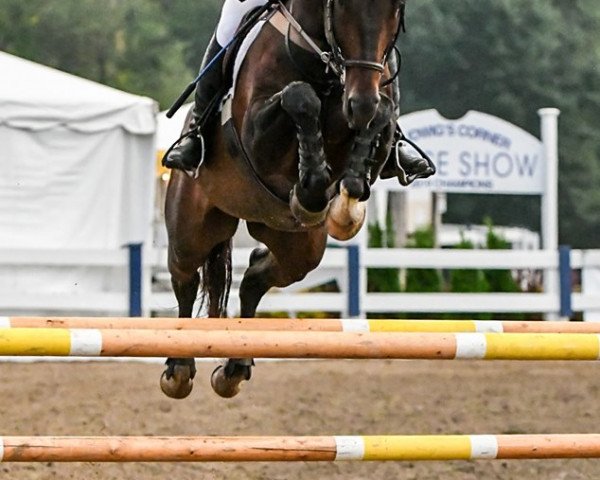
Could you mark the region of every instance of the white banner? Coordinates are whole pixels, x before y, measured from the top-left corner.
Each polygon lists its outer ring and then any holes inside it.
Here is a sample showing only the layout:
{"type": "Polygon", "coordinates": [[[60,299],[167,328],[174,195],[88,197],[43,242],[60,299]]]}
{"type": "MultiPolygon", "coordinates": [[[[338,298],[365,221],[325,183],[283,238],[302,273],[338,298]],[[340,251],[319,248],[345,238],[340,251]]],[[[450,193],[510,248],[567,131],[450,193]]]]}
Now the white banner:
{"type": "MultiPolygon", "coordinates": [[[[406,136],[430,155],[437,167],[436,175],[426,180],[418,180],[409,188],[414,189],[456,193],[533,194],[542,194],[544,190],[545,165],[541,141],[517,126],[491,115],[473,111],[468,112],[464,117],[456,120],[446,119],[435,110],[426,110],[405,115],[400,118],[399,122],[406,136]]],[[[377,181],[376,187],[394,190],[401,189],[396,180],[377,181]]]]}

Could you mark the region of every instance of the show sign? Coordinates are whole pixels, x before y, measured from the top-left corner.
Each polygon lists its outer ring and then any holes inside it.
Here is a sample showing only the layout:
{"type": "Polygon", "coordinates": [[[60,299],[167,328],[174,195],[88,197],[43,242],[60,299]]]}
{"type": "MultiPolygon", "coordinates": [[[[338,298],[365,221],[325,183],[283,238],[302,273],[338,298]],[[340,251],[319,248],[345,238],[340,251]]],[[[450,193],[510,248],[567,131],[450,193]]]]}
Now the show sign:
{"type": "MultiPolygon", "coordinates": [[[[437,168],[437,173],[429,179],[416,181],[410,188],[453,193],[535,194],[543,194],[545,186],[545,171],[544,152],[542,142],[524,130],[499,118],[479,112],[471,111],[461,118],[454,120],[444,118],[434,109],[412,113],[402,116],[399,122],[406,136],[430,155],[437,168]]],[[[389,179],[381,187],[391,188],[389,179]]]]}

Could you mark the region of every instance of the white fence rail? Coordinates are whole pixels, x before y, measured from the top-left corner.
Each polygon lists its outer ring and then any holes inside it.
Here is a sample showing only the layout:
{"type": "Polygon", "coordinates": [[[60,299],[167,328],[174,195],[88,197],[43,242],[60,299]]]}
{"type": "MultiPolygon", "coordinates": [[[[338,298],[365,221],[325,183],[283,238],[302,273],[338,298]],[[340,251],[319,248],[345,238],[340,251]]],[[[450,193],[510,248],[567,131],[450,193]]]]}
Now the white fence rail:
{"type": "MultiPolygon", "coordinates": [[[[127,314],[130,298],[127,281],[129,262],[127,249],[109,251],[79,250],[42,250],[0,251],[0,271],[5,280],[0,291],[0,314],[7,313],[94,312],[100,314],[127,314]],[[55,288],[52,284],[28,290],[26,284],[11,289],[10,274],[41,268],[63,272],[71,268],[87,274],[94,272],[104,276],[91,284],[97,289],[55,288]]],[[[363,249],[361,255],[360,294],[358,300],[361,313],[425,312],[432,313],[459,312],[494,312],[499,313],[522,312],[558,313],[561,307],[560,296],[550,293],[378,293],[366,292],[366,268],[428,268],[444,270],[455,269],[499,269],[545,271],[559,269],[559,254],[554,251],[392,249],[363,249]]],[[[349,300],[349,272],[347,251],[343,248],[329,248],[326,253],[321,266],[303,281],[287,289],[269,292],[260,304],[260,312],[329,312],[347,315],[349,300]],[[306,289],[336,280],[340,293],[309,293],[306,289]]],[[[144,253],[143,282],[143,309],[146,314],[176,315],[177,303],[171,290],[167,271],[165,250],[149,250],[144,253]]],[[[600,319],[600,250],[573,250],[570,255],[571,269],[582,271],[583,289],[571,294],[573,311],[584,312],[586,319],[600,319]]],[[[234,316],[238,311],[237,289],[248,260],[251,249],[235,249],[233,254],[234,278],[229,313],[234,316]]]]}
{"type": "Polygon", "coordinates": [[[129,258],[127,249],[112,250],[48,249],[33,250],[29,249],[16,249],[4,250],[0,249],[0,313],[13,313],[72,312],[107,314],[123,314],[129,312],[129,292],[127,280],[127,274],[129,267],[129,258]]]}
{"type": "MultiPolygon", "coordinates": [[[[267,293],[260,303],[260,312],[288,312],[307,311],[317,311],[346,313],[348,300],[347,287],[348,274],[346,249],[334,248],[328,248],[319,268],[308,275],[303,281],[299,282],[288,288],[267,293]],[[331,281],[336,281],[341,291],[337,293],[304,293],[308,289],[331,281]]],[[[154,282],[150,291],[146,293],[147,302],[144,307],[148,313],[155,313],[160,312],[168,314],[177,311],[177,302],[169,286],[170,278],[166,269],[166,250],[153,250],[150,262],[153,270],[154,282]]],[[[251,248],[238,248],[233,250],[232,258],[233,272],[233,282],[229,304],[229,314],[235,316],[239,311],[238,287],[252,250],[251,248]]]]}

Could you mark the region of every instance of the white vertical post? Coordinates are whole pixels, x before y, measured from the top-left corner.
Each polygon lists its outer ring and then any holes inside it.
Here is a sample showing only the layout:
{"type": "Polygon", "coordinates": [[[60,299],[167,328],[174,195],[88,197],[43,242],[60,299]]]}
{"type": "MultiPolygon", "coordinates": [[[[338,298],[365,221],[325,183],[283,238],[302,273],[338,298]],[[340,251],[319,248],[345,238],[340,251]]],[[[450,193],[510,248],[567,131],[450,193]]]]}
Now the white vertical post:
{"type": "MultiPolygon", "coordinates": [[[[386,233],[387,225],[388,199],[388,190],[382,188],[374,190],[374,192],[377,214],[377,221],[382,230],[386,233]]],[[[383,244],[382,247],[386,247],[383,244]]]]}
{"type": "Polygon", "coordinates": [[[152,279],[153,267],[156,263],[156,249],[151,247],[152,243],[147,243],[148,247],[144,253],[142,267],[142,315],[149,317],[151,316],[150,304],[151,304],[150,300],[152,295],[152,279]]]}
{"type": "MultiPolygon", "coordinates": [[[[582,294],[584,298],[589,298],[600,299],[600,255],[597,251],[589,250],[582,252],[582,294]]],[[[583,320],[587,322],[600,322],[600,308],[596,307],[583,311],[583,320]]],[[[598,305],[597,300],[594,304],[598,305]]]]}
{"type": "MultiPolygon", "coordinates": [[[[542,243],[543,249],[554,252],[558,257],[558,138],[558,118],[561,110],[554,108],[543,108],[538,111],[541,121],[541,139],[543,144],[545,165],[545,188],[542,197],[541,215],[542,219],[542,243]]],[[[545,272],[544,279],[544,292],[559,296],[559,276],[557,270],[550,269],[545,272]]],[[[546,320],[556,320],[560,317],[557,312],[546,315],[546,320]]]]}
{"type": "Polygon", "coordinates": [[[367,268],[365,263],[366,256],[366,252],[368,248],[368,230],[367,226],[369,223],[368,217],[365,221],[365,225],[359,232],[355,238],[355,242],[359,245],[360,271],[359,299],[360,305],[360,313],[359,318],[366,318],[365,304],[368,291],[368,287],[367,268]]]}
{"type": "Polygon", "coordinates": [[[440,248],[441,243],[441,239],[442,217],[443,211],[442,207],[445,202],[445,194],[437,191],[432,193],[431,221],[433,236],[433,248],[436,249],[440,248]]]}

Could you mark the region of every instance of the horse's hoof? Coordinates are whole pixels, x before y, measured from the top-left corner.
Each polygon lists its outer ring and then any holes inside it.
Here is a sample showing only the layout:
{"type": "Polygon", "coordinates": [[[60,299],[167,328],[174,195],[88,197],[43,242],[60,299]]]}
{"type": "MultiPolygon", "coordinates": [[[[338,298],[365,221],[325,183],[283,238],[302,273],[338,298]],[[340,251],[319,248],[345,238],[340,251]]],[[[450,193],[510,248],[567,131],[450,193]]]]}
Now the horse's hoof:
{"type": "Polygon", "coordinates": [[[364,223],[366,214],[366,202],[361,202],[354,198],[350,197],[342,184],[340,194],[335,197],[332,202],[326,224],[328,233],[331,237],[341,241],[346,241],[354,237],[362,227],[364,223]]]}
{"type": "Polygon", "coordinates": [[[211,385],[213,389],[220,397],[229,399],[235,397],[240,391],[242,382],[248,379],[246,374],[238,374],[228,377],[225,372],[225,368],[220,364],[213,372],[211,376],[211,385]]]}
{"type": "Polygon", "coordinates": [[[167,371],[163,372],[160,381],[161,388],[164,394],[173,399],[182,399],[187,397],[191,393],[193,386],[192,374],[190,366],[186,365],[175,365],[173,368],[173,375],[169,378],[167,378],[167,371]]]}

